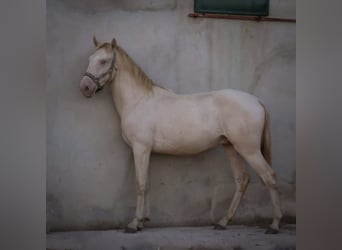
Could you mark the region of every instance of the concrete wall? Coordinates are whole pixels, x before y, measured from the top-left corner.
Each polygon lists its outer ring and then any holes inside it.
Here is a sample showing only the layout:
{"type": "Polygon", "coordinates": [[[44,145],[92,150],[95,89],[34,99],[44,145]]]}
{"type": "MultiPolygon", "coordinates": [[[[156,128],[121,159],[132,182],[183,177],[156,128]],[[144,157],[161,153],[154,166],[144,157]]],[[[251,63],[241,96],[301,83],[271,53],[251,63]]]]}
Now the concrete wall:
{"type": "MultiPolygon", "coordinates": [[[[170,0],[112,1],[108,0],[86,1],[57,1],[47,0],[47,95],[48,99],[47,142],[47,227],[52,230],[113,228],[125,226],[134,215],[135,207],[135,189],[133,159],[130,149],[122,140],[118,117],[108,88],[91,99],[84,98],[79,91],[79,82],[87,66],[87,58],[93,50],[92,35],[95,34],[100,41],[109,41],[114,35],[119,43],[154,81],[181,94],[232,88],[243,90],[260,97],[270,109],[272,127],[274,167],[279,179],[282,209],[286,218],[295,218],[295,23],[258,22],[188,18],[187,14],[193,11],[193,0],[170,0]]],[[[198,155],[187,157],[179,157],[163,155],[153,155],[151,159],[151,219],[150,226],[190,225],[208,225],[223,216],[233,195],[235,187],[228,161],[222,149],[218,147],[198,155]]],[[[267,219],[271,220],[272,210],[268,192],[254,172],[248,168],[253,178],[234,220],[235,223],[246,222],[250,223],[267,219]]],[[[278,17],[295,17],[295,0],[271,0],[270,15],[278,17]]]]}

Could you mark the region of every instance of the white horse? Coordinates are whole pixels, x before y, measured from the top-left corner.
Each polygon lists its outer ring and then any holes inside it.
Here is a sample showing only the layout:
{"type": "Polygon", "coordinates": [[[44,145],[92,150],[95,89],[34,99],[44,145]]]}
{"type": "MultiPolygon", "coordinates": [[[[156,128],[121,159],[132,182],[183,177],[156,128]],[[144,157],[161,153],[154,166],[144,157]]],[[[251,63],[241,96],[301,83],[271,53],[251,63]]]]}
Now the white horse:
{"type": "Polygon", "coordinates": [[[80,91],[87,97],[91,97],[107,84],[111,86],[113,99],[121,121],[122,135],[125,142],[133,149],[137,187],[137,201],[135,218],[126,226],[126,232],[135,232],[143,228],[143,222],[148,220],[149,214],[148,173],[150,154],[154,152],[176,155],[186,155],[199,153],[217,145],[222,145],[230,160],[236,185],[236,191],[226,215],[215,225],[215,229],[225,229],[226,225],[233,217],[249,182],[249,176],[242,159],[243,157],[259,175],[269,190],[273,207],[273,221],[266,233],[277,233],[282,215],[280,208],[275,173],[271,166],[271,144],[269,118],[266,108],[256,97],[244,92],[229,89],[218,91],[188,95],[178,95],[170,90],[154,84],[139,67],[116,42],[115,38],[109,43],[99,43],[94,36],[93,41],[96,48],[95,52],[89,57],[89,64],[86,72],[80,83],[80,91]]]}

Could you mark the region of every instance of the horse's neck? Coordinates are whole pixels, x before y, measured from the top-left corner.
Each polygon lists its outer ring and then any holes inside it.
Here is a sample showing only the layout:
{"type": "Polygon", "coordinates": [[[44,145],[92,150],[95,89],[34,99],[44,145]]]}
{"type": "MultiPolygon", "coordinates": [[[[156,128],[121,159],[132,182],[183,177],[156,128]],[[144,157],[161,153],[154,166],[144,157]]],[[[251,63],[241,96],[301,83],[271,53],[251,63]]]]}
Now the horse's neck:
{"type": "Polygon", "coordinates": [[[127,69],[120,69],[116,73],[115,79],[112,86],[112,94],[115,105],[118,112],[121,117],[126,113],[136,106],[136,105],[141,99],[151,95],[151,91],[146,89],[144,86],[141,86],[138,81],[127,69]]]}

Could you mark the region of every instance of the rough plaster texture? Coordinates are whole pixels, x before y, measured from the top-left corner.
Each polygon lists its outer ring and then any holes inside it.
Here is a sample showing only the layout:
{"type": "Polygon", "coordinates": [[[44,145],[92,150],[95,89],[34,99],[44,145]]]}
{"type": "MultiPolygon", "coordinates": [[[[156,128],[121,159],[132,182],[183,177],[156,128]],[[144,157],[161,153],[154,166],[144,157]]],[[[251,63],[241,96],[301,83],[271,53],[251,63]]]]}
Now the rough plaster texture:
{"type": "MultiPolygon", "coordinates": [[[[96,35],[100,41],[109,41],[114,35],[118,42],[156,83],[172,89],[177,93],[183,94],[230,88],[240,89],[256,95],[264,101],[270,110],[273,142],[273,166],[278,176],[281,204],[285,217],[295,218],[295,24],[204,19],[193,19],[186,16],[193,11],[193,0],[138,1],[65,1],[47,0],[47,95],[48,99],[47,128],[47,227],[52,230],[113,228],[125,226],[134,215],[136,201],[133,159],[130,149],[122,140],[119,120],[108,88],[91,99],[84,98],[79,91],[79,83],[88,63],[87,58],[93,50],[92,35],[96,35]]],[[[208,225],[223,216],[233,195],[235,187],[228,160],[222,149],[219,147],[197,155],[186,157],[152,155],[150,172],[151,180],[151,226],[208,225]]],[[[268,192],[254,172],[248,168],[253,178],[233,222],[256,222],[273,216],[268,192]]],[[[271,0],[271,16],[295,18],[295,0],[271,0]]]]}

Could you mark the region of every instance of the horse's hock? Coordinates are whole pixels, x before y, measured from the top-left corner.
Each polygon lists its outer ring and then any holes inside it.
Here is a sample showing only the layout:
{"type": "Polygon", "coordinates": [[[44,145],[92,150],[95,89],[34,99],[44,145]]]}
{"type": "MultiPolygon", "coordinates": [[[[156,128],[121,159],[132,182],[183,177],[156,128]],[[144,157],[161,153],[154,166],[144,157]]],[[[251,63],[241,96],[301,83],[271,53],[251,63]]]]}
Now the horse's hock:
{"type": "MultiPolygon", "coordinates": [[[[134,163],[131,151],[122,139],[119,116],[114,109],[110,91],[107,87],[91,100],[85,99],[78,90],[78,83],[87,66],[87,57],[93,52],[92,35],[96,34],[101,41],[110,41],[114,35],[118,42],[153,81],[180,94],[186,94],[230,88],[239,89],[259,97],[269,109],[271,122],[273,167],[277,177],[281,208],[285,219],[293,221],[295,217],[295,30],[294,24],[260,23],[242,21],[190,19],[186,14],[192,12],[193,1],[138,1],[104,1],[83,3],[79,1],[51,1],[47,2],[47,55],[48,77],[47,85],[48,105],[47,148],[47,229],[55,230],[78,229],[101,229],[126,226],[135,214],[136,194],[134,163]]],[[[226,213],[235,191],[234,176],[223,148],[217,147],[193,156],[152,155],[150,162],[150,221],[146,226],[181,226],[209,225],[218,221],[226,213]]],[[[272,208],[268,191],[255,173],[248,167],[250,182],[232,223],[270,223],[272,216],[272,208]]],[[[291,3],[279,5],[271,0],[271,12],[296,15],[291,3]]]]}

